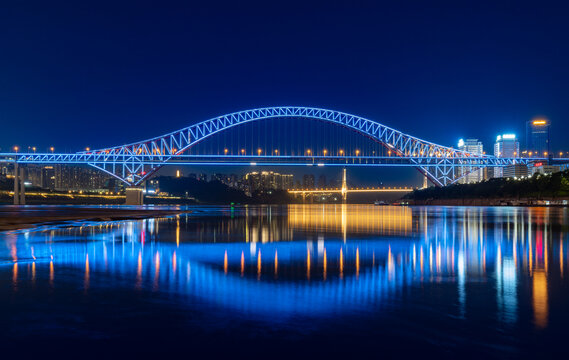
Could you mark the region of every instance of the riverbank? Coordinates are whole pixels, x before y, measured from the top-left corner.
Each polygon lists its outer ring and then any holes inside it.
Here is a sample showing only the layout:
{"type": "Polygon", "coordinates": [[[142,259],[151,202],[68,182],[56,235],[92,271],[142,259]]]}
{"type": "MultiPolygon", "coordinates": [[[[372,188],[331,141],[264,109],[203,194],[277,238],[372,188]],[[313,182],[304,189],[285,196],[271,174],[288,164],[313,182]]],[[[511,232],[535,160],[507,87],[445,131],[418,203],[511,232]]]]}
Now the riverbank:
{"type": "Polygon", "coordinates": [[[30,228],[43,225],[56,224],[75,221],[111,221],[141,219],[153,217],[159,217],[168,216],[191,212],[192,211],[170,208],[135,209],[126,207],[90,207],[42,206],[28,206],[24,207],[8,206],[2,206],[0,209],[0,231],[5,231],[30,228]]]}
{"type": "Polygon", "coordinates": [[[529,178],[495,178],[477,183],[451,185],[443,187],[432,187],[414,191],[406,195],[405,199],[411,204],[420,205],[452,205],[489,206],[510,205],[521,206],[568,205],[569,199],[569,170],[548,175],[536,174],[529,178]]]}
{"type": "Polygon", "coordinates": [[[482,198],[480,199],[465,198],[461,199],[431,199],[411,200],[407,200],[409,205],[426,206],[432,205],[435,206],[569,206],[569,199],[542,199],[538,200],[534,199],[495,198],[482,198]]]}

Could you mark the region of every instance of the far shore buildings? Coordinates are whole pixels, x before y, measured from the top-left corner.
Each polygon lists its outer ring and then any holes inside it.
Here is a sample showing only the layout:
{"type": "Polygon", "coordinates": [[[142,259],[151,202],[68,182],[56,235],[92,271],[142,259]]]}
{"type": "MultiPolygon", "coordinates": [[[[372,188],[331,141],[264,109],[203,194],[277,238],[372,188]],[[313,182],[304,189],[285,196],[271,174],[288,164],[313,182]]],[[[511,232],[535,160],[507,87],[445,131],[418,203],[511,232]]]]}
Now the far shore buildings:
{"type": "Polygon", "coordinates": [[[292,189],[294,186],[293,174],[282,174],[271,171],[261,171],[259,172],[252,172],[245,174],[242,180],[243,190],[249,195],[261,190],[285,190],[292,189]]]}
{"type": "MultiPolygon", "coordinates": [[[[501,158],[515,158],[520,157],[520,151],[519,142],[515,134],[504,134],[502,135],[498,135],[496,142],[494,146],[494,156],[501,158]]],[[[494,170],[494,177],[501,177],[505,176],[504,169],[500,167],[496,167],[494,170]]]]}
{"type": "Polygon", "coordinates": [[[106,174],[96,169],[85,166],[62,165],[58,164],[54,165],[29,165],[25,166],[26,182],[31,186],[49,190],[68,191],[103,191],[108,190],[110,177],[106,174]]]}
{"type": "MultiPolygon", "coordinates": [[[[477,155],[482,155],[484,154],[482,142],[477,139],[465,139],[467,140],[460,139],[458,143],[458,150],[465,151],[477,155]]],[[[467,168],[459,168],[459,171],[464,171],[469,173],[459,180],[459,183],[463,184],[479,182],[484,180],[484,169],[480,169],[471,171],[467,168]]]]}

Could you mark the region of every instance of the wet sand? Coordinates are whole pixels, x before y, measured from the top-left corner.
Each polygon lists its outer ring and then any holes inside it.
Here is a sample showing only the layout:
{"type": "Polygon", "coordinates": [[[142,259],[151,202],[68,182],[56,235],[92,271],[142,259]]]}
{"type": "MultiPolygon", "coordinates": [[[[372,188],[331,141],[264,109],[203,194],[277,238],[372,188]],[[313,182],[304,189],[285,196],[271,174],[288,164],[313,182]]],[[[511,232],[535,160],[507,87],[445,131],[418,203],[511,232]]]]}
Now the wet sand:
{"type": "Polygon", "coordinates": [[[167,216],[190,212],[189,210],[176,209],[171,207],[142,209],[140,208],[118,207],[110,207],[44,206],[27,206],[23,207],[11,206],[2,206],[0,209],[0,231],[5,231],[29,228],[41,225],[54,224],[70,221],[108,221],[138,219],[167,216]]]}

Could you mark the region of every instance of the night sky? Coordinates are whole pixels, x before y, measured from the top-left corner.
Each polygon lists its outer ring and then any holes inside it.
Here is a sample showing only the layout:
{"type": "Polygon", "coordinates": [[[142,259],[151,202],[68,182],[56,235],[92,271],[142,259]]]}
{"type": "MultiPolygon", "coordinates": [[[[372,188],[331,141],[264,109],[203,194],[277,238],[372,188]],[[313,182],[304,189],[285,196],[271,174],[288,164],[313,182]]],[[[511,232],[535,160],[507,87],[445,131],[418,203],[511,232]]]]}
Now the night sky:
{"type": "Polygon", "coordinates": [[[301,105],[328,108],[363,116],[424,139],[454,147],[460,137],[480,138],[489,152],[497,133],[514,132],[523,139],[525,121],[542,114],[552,120],[552,149],[568,151],[569,115],[569,7],[565,2],[477,1],[403,1],[373,2],[350,1],[343,4],[328,2],[271,2],[257,3],[204,1],[182,4],[165,1],[95,1],[24,1],[8,0],[0,2],[0,146],[5,152],[14,145],[37,146],[40,151],[54,145],[58,151],[78,151],[88,146],[96,148],[131,142],[166,133],[221,114],[260,106],[301,105]]]}

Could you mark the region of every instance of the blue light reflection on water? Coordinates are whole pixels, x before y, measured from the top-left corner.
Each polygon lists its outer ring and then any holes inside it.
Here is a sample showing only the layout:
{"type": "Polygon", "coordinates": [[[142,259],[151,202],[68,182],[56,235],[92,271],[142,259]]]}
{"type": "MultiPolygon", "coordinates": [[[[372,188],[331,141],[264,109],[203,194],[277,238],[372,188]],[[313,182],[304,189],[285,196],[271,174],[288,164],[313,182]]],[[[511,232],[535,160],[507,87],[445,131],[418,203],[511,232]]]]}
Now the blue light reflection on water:
{"type": "Polygon", "coordinates": [[[315,206],[267,207],[232,210],[226,209],[210,210],[206,216],[185,215],[169,218],[104,223],[86,223],[70,228],[43,228],[39,231],[20,231],[1,234],[5,246],[0,250],[1,272],[11,272],[10,292],[18,292],[23,285],[45,281],[57,291],[60,281],[71,281],[67,275],[71,271],[82,274],[81,283],[76,285],[86,294],[106,287],[180,295],[189,299],[199,298],[204,302],[270,324],[300,317],[328,319],[356,314],[376,314],[411,305],[420,307],[433,300],[416,295],[419,289],[445,287],[445,315],[466,321],[479,314],[471,306],[481,299],[492,303],[487,308],[492,318],[506,327],[526,322],[530,312],[532,329],[546,329],[550,323],[551,289],[563,285],[567,265],[568,229],[568,209],[526,208],[388,208],[364,206],[315,206]],[[61,280],[58,271],[63,268],[67,269],[61,280]]]}

